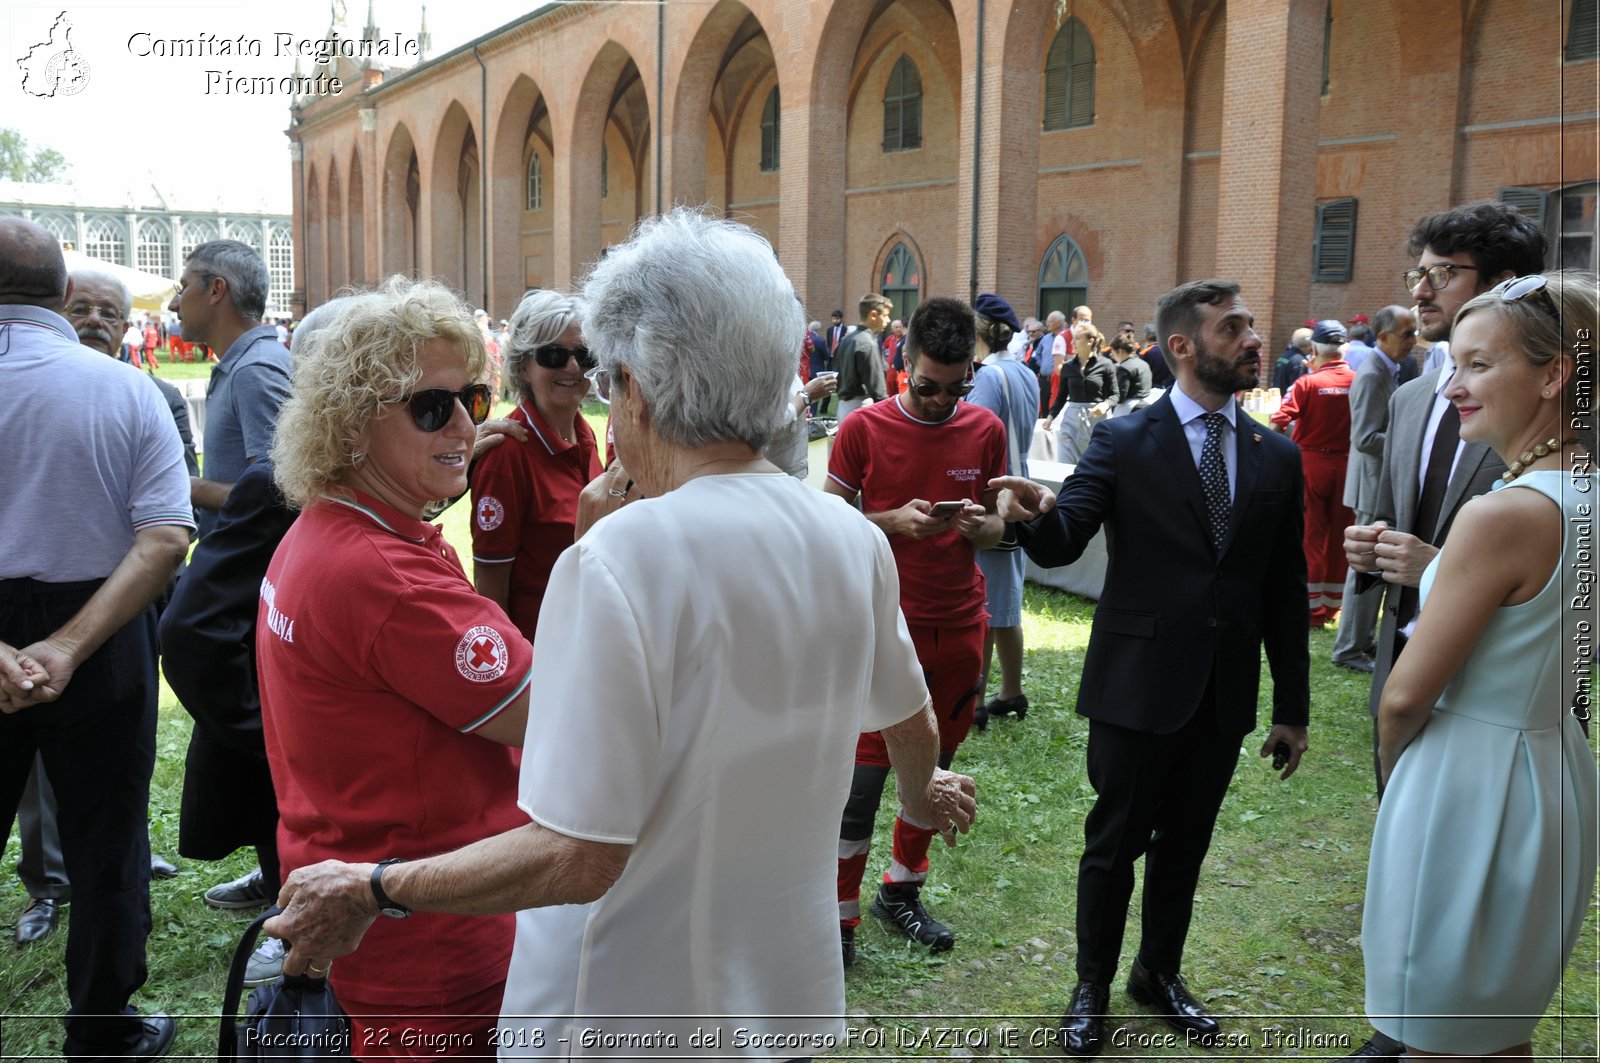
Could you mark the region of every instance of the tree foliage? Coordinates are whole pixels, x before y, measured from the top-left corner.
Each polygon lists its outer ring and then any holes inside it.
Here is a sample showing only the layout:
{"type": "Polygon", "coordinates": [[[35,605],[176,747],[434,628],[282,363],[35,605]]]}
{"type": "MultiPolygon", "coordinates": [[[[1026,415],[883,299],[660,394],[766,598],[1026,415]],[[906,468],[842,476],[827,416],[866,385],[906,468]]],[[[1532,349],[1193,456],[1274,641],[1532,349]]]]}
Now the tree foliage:
{"type": "Polygon", "coordinates": [[[61,153],[50,147],[30,148],[27,139],[14,129],[0,127],[0,179],[20,182],[40,183],[64,180],[70,165],[61,153]]]}

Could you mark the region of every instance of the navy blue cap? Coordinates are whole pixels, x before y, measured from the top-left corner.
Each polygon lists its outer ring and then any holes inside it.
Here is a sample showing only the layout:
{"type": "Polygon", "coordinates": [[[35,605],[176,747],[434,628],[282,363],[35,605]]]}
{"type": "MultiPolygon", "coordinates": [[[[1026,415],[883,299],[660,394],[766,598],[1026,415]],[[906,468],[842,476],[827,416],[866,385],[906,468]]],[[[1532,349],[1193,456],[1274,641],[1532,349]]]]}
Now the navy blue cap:
{"type": "Polygon", "coordinates": [[[1315,343],[1332,344],[1346,343],[1349,338],[1343,323],[1334,319],[1327,319],[1316,322],[1310,339],[1315,343]]]}
{"type": "Polygon", "coordinates": [[[991,293],[980,293],[974,303],[974,310],[979,315],[992,320],[1006,323],[1015,332],[1022,332],[1022,326],[1008,302],[999,296],[991,293]]]}

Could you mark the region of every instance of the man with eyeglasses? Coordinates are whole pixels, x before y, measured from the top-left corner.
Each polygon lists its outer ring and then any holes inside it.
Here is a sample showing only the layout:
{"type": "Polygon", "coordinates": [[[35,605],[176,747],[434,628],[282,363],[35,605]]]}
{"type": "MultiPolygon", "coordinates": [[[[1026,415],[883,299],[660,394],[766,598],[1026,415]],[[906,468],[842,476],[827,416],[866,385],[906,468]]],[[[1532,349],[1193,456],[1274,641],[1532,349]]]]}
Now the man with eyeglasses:
{"type": "MultiPolygon", "coordinates": [[[[169,309],[180,317],[185,341],[203,344],[222,355],[212,369],[207,391],[204,431],[204,477],[191,477],[191,499],[199,511],[200,536],[209,532],[232,487],[252,462],[266,459],[271,447],[279,409],[289,394],[290,354],[278,340],[275,326],[262,323],[270,278],[265,262],[255,250],[240,241],[220,240],[201,244],[191,251],[169,309]]],[[[278,883],[265,880],[259,867],[241,878],[212,887],[203,896],[209,906],[223,910],[265,907],[275,897],[278,883]]]]}
{"type": "MultiPolygon", "coordinates": [[[[1374,719],[1373,762],[1380,801],[1383,790],[1377,755],[1377,710],[1385,682],[1416,619],[1420,577],[1445,540],[1456,515],[1468,500],[1487,492],[1506,467],[1488,446],[1459,440],[1459,413],[1443,395],[1453,372],[1447,348],[1456,314],[1468,300],[1507,278],[1538,273],[1544,266],[1547,240],[1536,224],[1518,211],[1502,203],[1479,202],[1424,216],[1410,234],[1408,249],[1419,261],[1400,278],[1416,302],[1419,335],[1432,343],[1442,365],[1401,386],[1390,400],[1387,432],[1373,521],[1346,529],[1344,546],[1351,568],[1361,574],[1354,585],[1363,593],[1383,582],[1398,590],[1387,593],[1378,638],[1368,710],[1374,719]]],[[[1399,1043],[1375,1031],[1350,1059],[1391,1059],[1405,1052],[1399,1043]]]]}
{"type": "Polygon", "coordinates": [[[181,441],[157,390],[119,361],[84,353],[71,324],[60,313],[74,295],[59,243],[41,227],[18,218],[0,218],[0,393],[9,399],[0,441],[18,460],[7,463],[0,485],[7,502],[0,510],[0,696],[0,819],[9,829],[37,753],[42,755],[55,787],[62,849],[74,899],[66,952],[68,1012],[65,1057],[159,1059],[170,1050],[176,1025],[167,1015],[140,1016],[129,1003],[146,979],[146,943],[150,929],[147,821],[149,786],[155,760],[157,693],[154,602],[185,555],[193,526],[181,441]],[[93,417],[61,417],[61,395],[92,409],[93,417]]]}
{"type": "MultiPolygon", "coordinates": [[[[900,577],[900,603],[927,680],[940,731],[940,766],[948,770],[956,750],[972,725],[981,676],[987,621],[984,586],[974,551],[995,547],[1003,532],[987,482],[1005,471],[1006,445],[1003,423],[989,410],[959,400],[970,391],[977,325],[970,306],[944,296],[922,303],[912,316],[903,349],[908,382],[905,392],[862,410],[839,427],[824,489],[850,502],[860,501],[862,511],[887,535],[900,577]]],[[[891,764],[883,737],[877,731],[860,736],[851,788],[841,823],[838,859],[838,891],[843,963],[853,964],[861,885],[866,870],[874,822],[891,764]]],[[[900,933],[938,952],[953,948],[955,932],[927,912],[920,895],[928,873],[928,853],[937,825],[918,822],[901,809],[894,823],[892,859],[870,910],[900,933]]]]}

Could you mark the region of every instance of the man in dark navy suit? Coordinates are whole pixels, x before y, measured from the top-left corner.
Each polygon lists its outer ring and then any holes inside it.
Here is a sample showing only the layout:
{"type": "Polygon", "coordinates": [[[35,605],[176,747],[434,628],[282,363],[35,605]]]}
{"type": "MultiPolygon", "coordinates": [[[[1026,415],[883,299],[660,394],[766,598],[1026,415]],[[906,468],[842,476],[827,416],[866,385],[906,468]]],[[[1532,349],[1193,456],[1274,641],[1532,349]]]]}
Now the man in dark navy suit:
{"type": "Polygon", "coordinates": [[[1128,992],[1201,1044],[1218,1039],[1219,1025],[1187,989],[1179,971],[1200,868],[1245,735],[1254,730],[1263,644],[1273,678],[1273,720],[1260,755],[1284,754],[1281,778],[1293,774],[1307,745],[1309,675],[1305,562],[1301,547],[1303,482],[1299,454],[1291,442],[1250,418],[1233,394],[1257,381],[1261,343],[1236,283],[1212,280],[1187,283],[1161,298],[1157,322],[1174,376],[1174,387],[1153,405],[1096,426],[1081,462],[1056,496],[1023,478],[999,478],[1001,516],[1022,521],[1018,539],[1035,562],[1048,568],[1073,562],[1103,525],[1108,537],[1108,569],[1081,677],[1076,711],[1090,720],[1086,770],[1098,798],[1086,821],[1077,892],[1078,985],[1059,1029],[1063,1048],[1080,1057],[1098,1053],[1133,887],[1133,861],[1146,856],[1141,941],[1129,978],[1128,992]]]}

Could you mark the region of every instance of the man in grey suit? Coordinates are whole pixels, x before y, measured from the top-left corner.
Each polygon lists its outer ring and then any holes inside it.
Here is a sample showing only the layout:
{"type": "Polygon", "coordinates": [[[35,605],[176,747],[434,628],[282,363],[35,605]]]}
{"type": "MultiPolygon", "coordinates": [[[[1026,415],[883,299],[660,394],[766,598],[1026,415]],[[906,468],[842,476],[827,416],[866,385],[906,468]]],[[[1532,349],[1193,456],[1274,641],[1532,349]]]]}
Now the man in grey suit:
{"type": "MultiPolygon", "coordinates": [[[[1349,396],[1351,416],[1350,436],[1351,444],[1343,500],[1354,512],[1357,525],[1370,525],[1375,518],[1383,453],[1389,420],[1388,404],[1398,385],[1398,371],[1417,340],[1416,319],[1407,308],[1393,304],[1380,310],[1373,319],[1377,334],[1375,349],[1382,355],[1366,357],[1357,371],[1349,396]]],[[[1333,664],[1370,674],[1374,669],[1376,649],[1374,635],[1384,591],[1371,580],[1365,593],[1357,593],[1358,573],[1352,568],[1346,578],[1339,629],[1332,653],[1333,664]]]]}
{"type": "MultiPolygon", "coordinates": [[[[1373,760],[1380,801],[1383,787],[1378,773],[1376,716],[1383,685],[1410,632],[1418,607],[1417,589],[1423,572],[1444,542],[1456,514],[1468,500],[1486,492],[1506,467],[1487,446],[1460,441],[1457,408],[1442,396],[1454,368],[1446,354],[1441,368],[1429,371],[1397,389],[1389,401],[1389,419],[1373,521],[1346,529],[1345,546],[1351,568],[1364,575],[1358,590],[1379,579],[1399,589],[1388,594],[1383,609],[1368,710],[1374,718],[1373,760]]],[[[1468,300],[1506,278],[1537,273],[1545,266],[1546,240],[1535,223],[1505,203],[1480,202],[1425,216],[1412,231],[1407,248],[1419,261],[1401,276],[1416,302],[1420,336],[1446,349],[1456,313],[1468,300]]],[[[1375,1031],[1348,1059],[1383,1061],[1405,1055],[1403,1045],[1375,1031]]]]}

